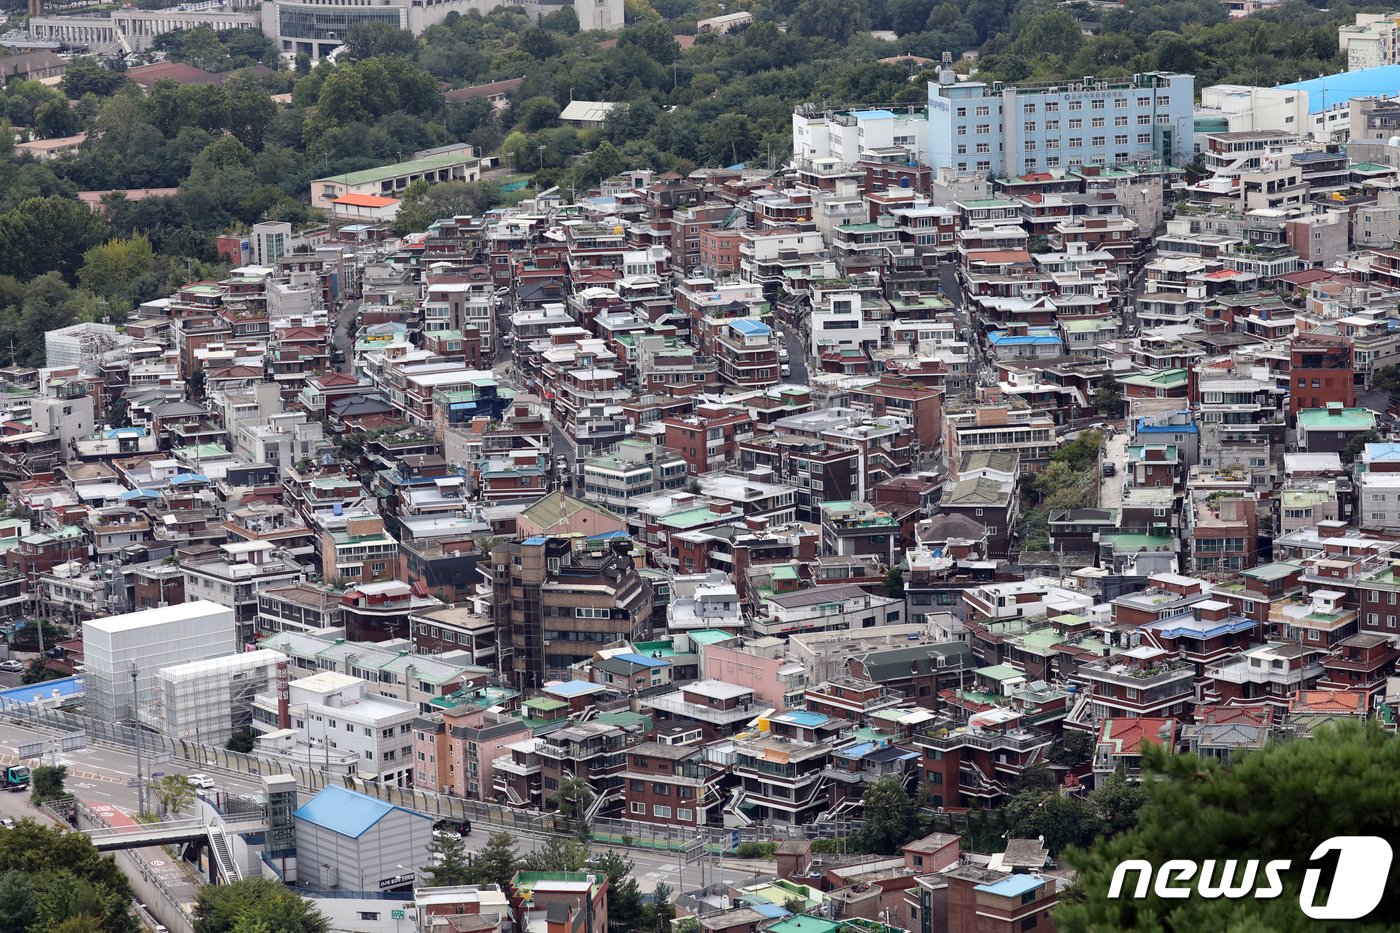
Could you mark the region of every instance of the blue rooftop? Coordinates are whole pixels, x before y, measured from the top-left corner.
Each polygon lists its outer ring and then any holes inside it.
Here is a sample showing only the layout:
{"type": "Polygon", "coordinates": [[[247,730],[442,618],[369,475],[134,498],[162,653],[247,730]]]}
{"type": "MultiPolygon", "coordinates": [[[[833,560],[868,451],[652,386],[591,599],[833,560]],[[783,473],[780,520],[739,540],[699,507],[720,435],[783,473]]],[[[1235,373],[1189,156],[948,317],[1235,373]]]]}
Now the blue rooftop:
{"type": "Polygon", "coordinates": [[[550,693],[563,697],[571,697],[600,691],[599,685],[586,681],[573,680],[547,686],[550,693]]]}
{"type": "Polygon", "coordinates": [[[1308,94],[1308,108],[1310,113],[1319,113],[1329,106],[1335,108],[1355,98],[1378,97],[1391,97],[1400,93],[1400,65],[1386,65],[1341,73],[1280,85],[1279,89],[1302,91],[1308,94]]]}
{"type": "Polygon", "coordinates": [[[859,119],[890,119],[894,118],[895,114],[889,110],[881,109],[872,109],[870,110],[854,111],[851,115],[859,119]]]}
{"type": "Polygon", "coordinates": [[[621,538],[625,539],[631,537],[630,532],[623,530],[616,530],[587,536],[584,540],[591,541],[600,541],[617,539],[621,538]]]}
{"type": "Polygon", "coordinates": [[[141,437],[145,436],[145,429],[140,427],[133,426],[107,429],[104,433],[104,438],[111,439],[125,437],[141,437]]]}
{"type": "Polygon", "coordinates": [[[816,727],[822,725],[828,721],[830,717],[821,713],[804,710],[790,710],[774,718],[781,721],[789,722],[806,727],[816,727]]]}
{"type": "Polygon", "coordinates": [[[1033,333],[1021,335],[1013,335],[1000,331],[993,331],[989,336],[989,341],[994,345],[1043,345],[1058,344],[1062,342],[1060,338],[1052,334],[1033,333]]]}
{"type": "Polygon", "coordinates": [[[650,668],[656,668],[669,666],[670,662],[665,660],[651,657],[635,653],[627,653],[614,656],[627,662],[650,668]]]}
{"type": "Polygon", "coordinates": [[[992,894],[996,896],[1012,898],[1018,897],[1035,890],[1047,883],[1046,879],[1027,874],[1012,874],[998,881],[988,884],[975,886],[974,890],[992,894]]]}
{"type": "Polygon", "coordinates": [[[79,676],[42,682],[35,684],[18,686],[0,691],[0,708],[11,705],[52,700],[56,692],[59,699],[71,699],[85,696],[84,678],[79,676]]]}
{"type": "Polygon", "coordinates": [[[1258,625],[1254,620],[1238,616],[1228,616],[1222,620],[1204,620],[1195,618],[1194,613],[1188,612],[1181,615],[1149,623],[1141,627],[1154,630],[1166,638],[1188,637],[1203,639],[1210,639],[1225,634],[1232,634],[1247,631],[1258,625]]]}
{"type": "Polygon", "coordinates": [[[761,336],[771,334],[771,328],[760,321],[745,318],[741,318],[730,322],[730,327],[745,336],[761,336]]]}
{"type": "Polygon", "coordinates": [[[1194,423],[1181,425],[1172,425],[1152,424],[1143,422],[1139,422],[1137,429],[1139,433],[1178,433],[1187,434],[1198,433],[1198,428],[1194,423]]]}
{"type": "Polygon", "coordinates": [[[839,750],[838,754],[852,758],[861,758],[868,754],[876,748],[877,744],[873,742],[864,742],[848,748],[839,750]]]}
{"type": "Polygon", "coordinates": [[[1390,442],[1373,442],[1366,445],[1363,459],[1370,462],[1387,461],[1400,461],[1400,443],[1390,442]]]}
{"type": "Polygon", "coordinates": [[[195,483],[209,483],[209,478],[203,474],[191,473],[177,475],[173,477],[169,481],[171,485],[179,485],[195,483]]]}
{"type": "Polygon", "coordinates": [[[120,497],[123,501],[133,501],[139,499],[160,499],[160,494],[155,491],[141,488],[124,491],[120,497]]]}
{"type": "MultiPolygon", "coordinates": [[[[371,828],[392,811],[403,809],[366,795],[335,785],[328,785],[294,812],[295,817],[347,837],[357,838],[371,828]]],[[[402,811],[426,820],[431,818],[408,810],[402,811]]]]}
{"type": "Polygon", "coordinates": [[[525,539],[522,544],[536,546],[546,543],[547,538],[540,536],[536,536],[525,539]]]}

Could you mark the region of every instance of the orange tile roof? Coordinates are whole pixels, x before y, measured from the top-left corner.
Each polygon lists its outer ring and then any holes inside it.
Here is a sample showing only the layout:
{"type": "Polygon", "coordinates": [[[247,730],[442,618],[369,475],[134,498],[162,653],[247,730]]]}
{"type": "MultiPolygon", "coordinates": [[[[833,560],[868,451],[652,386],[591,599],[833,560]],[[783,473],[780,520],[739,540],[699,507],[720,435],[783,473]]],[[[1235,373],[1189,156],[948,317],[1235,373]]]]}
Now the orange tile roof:
{"type": "Polygon", "coordinates": [[[1336,713],[1356,715],[1365,715],[1366,709],[1367,693],[1360,691],[1338,690],[1304,690],[1295,695],[1290,703],[1289,709],[1290,713],[1336,713]]]}
{"type": "Polygon", "coordinates": [[[387,197],[348,193],[333,200],[333,203],[357,207],[373,208],[378,207],[387,207],[399,203],[399,199],[387,197]]]}
{"type": "Polygon", "coordinates": [[[1163,718],[1119,718],[1105,720],[1098,743],[1114,746],[1114,754],[1125,755],[1141,754],[1143,742],[1163,743],[1169,751],[1174,747],[1176,720],[1163,718]]]}

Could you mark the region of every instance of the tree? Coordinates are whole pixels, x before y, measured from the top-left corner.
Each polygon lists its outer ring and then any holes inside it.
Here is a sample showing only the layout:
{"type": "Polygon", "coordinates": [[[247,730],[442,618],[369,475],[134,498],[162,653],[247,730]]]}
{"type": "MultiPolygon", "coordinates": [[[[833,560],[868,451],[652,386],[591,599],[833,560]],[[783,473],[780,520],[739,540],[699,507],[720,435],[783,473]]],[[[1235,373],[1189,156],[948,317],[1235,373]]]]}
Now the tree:
{"type": "Polygon", "coordinates": [[[82,98],[84,94],[91,93],[99,97],[110,97],[128,83],[126,76],[98,65],[92,58],[75,58],[67,65],[60,87],[65,99],[74,100],[82,98]]]}
{"type": "Polygon", "coordinates": [[[255,747],[255,740],[251,730],[246,728],[232,734],[226,744],[226,749],[245,754],[253,751],[255,747]]]}
{"type": "Polygon", "coordinates": [[[784,899],[783,908],[789,913],[794,915],[801,914],[805,910],[806,904],[805,899],[799,896],[794,895],[784,899]]]}
{"type": "Polygon", "coordinates": [[[1352,464],[1364,451],[1367,445],[1382,440],[1381,434],[1375,430],[1369,430],[1352,438],[1346,445],[1340,455],[1343,464],[1352,464]]]}
{"type": "Polygon", "coordinates": [[[883,581],[888,597],[896,599],[903,599],[905,592],[904,572],[902,568],[893,567],[886,574],[883,581]]]}
{"type": "Polygon", "coordinates": [[[472,883],[472,870],[464,840],[454,832],[435,832],[429,847],[430,863],[427,872],[429,886],[448,886],[468,884],[472,883]]]}
{"type": "Polygon", "coordinates": [[[35,112],[35,128],[42,138],[49,139],[74,136],[82,130],[82,120],[66,100],[50,100],[40,105],[35,112]]]}
{"type": "Polygon", "coordinates": [[[36,657],[29,661],[21,677],[21,683],[27,685],[61,678],[63,675],[48,666],[46,657],[36,657]]]}
{"type": "Polygon", "coordinates": [[[261,920],[278,933],[329,933],[329,922],[312,904],[277,882],[267,878],[252,878],[225,885],[201,887],[195,907],[193,926],[195,933],[233,933],[247,928],[239,925],[261,920]]]}
{"type": "Polygon", "coordinates": [[[633,930],[642,917],[643,905],[639,884],[632,874],[635,865],[630,858],[611,850],[605,850],[591,857],[586,866],[589,871],[606,875],[609,881],[608,904],[609,925],[624,930],[633,930]]]}
{"type": "Polygon", "coordinates": [[[516,851],[514,836],[508,832],[501,831],[490,834],[486,845],[476,855],[472,862],[472,883],[481,884],[497,884],[503,891],[508,889],[509,883],[520,868],[520,859],[516,851]]]}
{"type": "Polygon", "coordinates": [[[546,841],[544,845],[524,856],[519,865],[520,870],[554,872],[574,872],[582,870],[589,857],[589,850],[586,844],[565,837],[551,836],[546,841]]]}
{"type": "Polygon", "coordinates": [[[34,803],[38,804],[63,798],[67,796],[64,784],[67,774],[67,765],[37,765],[31,772],[31,797],[34,803]]]}
{"type": "Polygon", "coordinates": [[[1099,834],[1100,824],[1092,804],[1076,796],[1062,796],[1054,791],[1029,791],[1014,798],[1007,808],[1007,816],[1016,836],[1023,838],[1043,837],[1046,845],[1052,853],[1058,854],[1071,845],[1080,846],[1089,844],[1099,834]]]}
{"type": "Polygon", "coordinates": [[[853,35],[868,28],[868,22],[863,5],[856,0],[801,0],[787,20],[789,29],[798,35],[828,39],[843,44],[853,35]]]}
{"type": "Polygon", "coordinates": [[[1141,783],[1129,780],[1120,767],[1107,780],[1088,795],[1089,804],[1094,808],[1104,832],[1114,834],[1127,830],[1136,825],[1138,814],[1147,799],[1148,791],[1141,783]]]}
{"type": "Polygon", "coordinates": [[[23,933],[29,929],[36,919],[35,893],[32,883],[23,872],[10,870],[0,874],[0,933],[23,933]]]}
{"type": "MultiPolygon", "coordinates": [[[[1269,743],[1265,748],[1225,763],[1191,754],[1171,755],[1155,745],[1144,751],[1146,801],[1133,828],[1066,856],[1079,875],[1074,896],[1063,900],[1054,914],[1057,929],[1071,933],[1095,930],[1201,930],[1298,931],[1341,928],[1340,924],[1319,924],[1302,915],[1298,907],[1306,863],[1317,845],[1334,836],[1376,836],[1395,839],[1395,815],[1400,812],[1400,783],[1393,779],[1400,766],[1400,742],[1373,722],[1318,729],[1306,740],[1269,743]],[[1151,889],[1141,899],[1132,896],[1138,873],[1129,873],[1123,898],[1109,899],[1106,893],[1119,863],[1138,858],[1160,867],[1166,859],[1217,860],[1289,860],[1294,868],[1280,873],[1281,894],[1270,898],[1163,898],[1151,889]]],[[[1387,879],[1381,901],[1366,921],[1345,924],[1347,929],[1382,930],[1400,913],[1400,880],[1393,871],[1387,879]]],[[[1238,883],[1243,866],[1226,864],[1238,883]]]]}
{"type": "Polygon", "coordinates": [[[639,930],[663,933],[670,925],[676,913],[672,900],[672,889],[663,882],[658,881],[651,897],[644,909],[639,930]]]}
{"type": "Polygon", "coordinates": [[[195,789],[186,776],[177,774],[166,774],[151,788],[156,791],[163,815],[173,814],[178,815],[194,801],[195,789]]]}
{"type": "Polygon", "coordinates": [[[537,96],[525,100],[515,108],[514,112],[517,122],[525,132],[535,132],[555,124],[561,111],[557,103],[552,98],[537,96]]]}
{"type": "Polygon", "coordinates": [[[1094,749],[1094,738],[1090,733],[1080,730],[1065,730],[1052,744],[1046,759],[1052,764],[1073,768],[1087,764],[1092,757],[1094,749]]]}
{"type": "Polygon", "coordinates": [[[899,777],[894,775],[887,775],[867,789],[862,799],[864,818],[867,824],[858,832],[858,844],[867,852],[888,855],[898,852],[902,845],[921,834],[922,824],[915,801],[905,789],[899,777]]]}
{"type": "Polygon", "coordinates": [[[155,258],[149,239],[142,232],[125,239],[113,239],[85,250],[83,264],[78,274],[79,283],[95,294],[110,299],[129,293],[136,280],[150,272],[155,258]]]}
{"type": "Polygon", "coordinates": [[[1107,418],[1117,418],[1122,415],[1123,407],[1123,394],[1122,389],[1116,379],[1108,375],[1091,397],[1090,404],[1101,415],[1107,418]]]}
{"type": "Polygon", "coordinates": [[[359,60],[381,55],[409,56],[416,50],[418,43],[412,33],[389,24],[380,22],[359,22],[351,27],[346,38],[347,53],[353,59],[359,60]]]}
{"type": "Polygon", "coordinates": [[[585,814],[594,797],[593,792],[585,780],[578,777],[569,777],[560,781],[559,787],[551,797],[561,817],[570,822],[574,832],[580,839],[587,839],[588,830],[585,814]]]}
{"type": "Polygon", "coordinates": [[[1103,446],[1103,435],[1098,430],[1089,430],[1080,433],[1073,441],[1063,444],[1051,454],[1051,461],[1065,463],[1073,470],[1080,473],[1086,472],[1094,465],[1103,446]]]}
{"type": "Polygon", "coordinates": [[[86,250],[101,241],[105,233],[105,223],[97,213],[79,200],[52,196],[26,200],[13,210],[0,215],[0,273],[26,280],[50,271],[58,271],[71,282],[86,250]]]}

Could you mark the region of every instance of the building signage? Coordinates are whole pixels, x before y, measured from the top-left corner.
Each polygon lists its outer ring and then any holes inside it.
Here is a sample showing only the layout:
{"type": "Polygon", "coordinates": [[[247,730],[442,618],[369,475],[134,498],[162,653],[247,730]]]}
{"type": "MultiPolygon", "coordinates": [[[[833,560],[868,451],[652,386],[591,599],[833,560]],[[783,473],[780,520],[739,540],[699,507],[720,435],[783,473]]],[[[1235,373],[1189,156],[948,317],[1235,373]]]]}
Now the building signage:
{"type": "Polygon", "coordinates": [[[396,887],[413,883],[416,879],[416,874],[411,872],[379,880],[379,888],[384,889],[396,887]]]}

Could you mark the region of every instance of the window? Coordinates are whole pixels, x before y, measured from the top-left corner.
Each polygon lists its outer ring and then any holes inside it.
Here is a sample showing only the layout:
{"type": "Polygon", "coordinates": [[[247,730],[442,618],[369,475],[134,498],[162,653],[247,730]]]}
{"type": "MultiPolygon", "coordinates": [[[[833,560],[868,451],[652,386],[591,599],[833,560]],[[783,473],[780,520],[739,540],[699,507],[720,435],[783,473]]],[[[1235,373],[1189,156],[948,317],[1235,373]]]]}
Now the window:
{"type": "Polygon", "coordinates": [[[1121,146],[1128,145],[1128,135],[1116,135],[1114,138],[1114,144],[1121,146]]]}
{"type": "Polygon", "coordinates": [[[986,134],[990,132],[990,124],[977,124],[975,130],[976,134],[986,134]]]}
{"type": "Polygon", "coordinates": [[[1067,109],[1071,112],[1077,112],[1082,111],[1082,100],[1071,100],[1067,102],[1067,109]]]}
{"type": "Polygon", "coordinates": [[[1068,120],[1068,129],[1075,130],[1082,129],[1083,125],[1083,121],[1082,118],[1072,118],[1068,120]]]}
{"type": "Polygon", "coordinates": [[[1045,104],[1045,113],[1059,113],[1059,101],[1050,101],[1045,104]]]}
{"type": "Polygon", "coordinates": [[[1036,151],[1037,147],[1037,144],[1035,140],[1026,140],[1024,144],[1025,151],[1036,151]]]}
{"type": "Polygon", "coordinates": [[[668,806],[653,805],[653,816],[660,818],[669,819],[671,816],[671,808],[668,806]]]}
{"type": "Polygon", "coordinates": [[[1096,147],[1103,147],[1105,144],[1105,136],[1095,136],[1091,138],[1091,146],[1096,147]]]}
{"type": "Polygon", "coordinates": [[[358,919],[368,921],[378,921],[380,918],[380,912],[364,911],[358,911],[358,919]]]}
{"type": "Polygon", "coordinates": [[[1024,107],[1024,114],[1033,115],[1037,113],[1037,105],[1034,103],[1027,103],[1024,107]]]}
{"type": "Polygon", "coordinates": [[[1106,109],[1106,105],[1104,99],[1096,99],[1091,102],[1091,110],[1102,110],[1106,109]]]}
{"type": "Polygon", "coordinates": [[[632,801],[630,804],[630,812],[637,815],[645,815],[646,811],[646,804],[638,801],[632,801]]]}
{"type": "Polygon", "coordinates": [[[1114,123],[1114,127],[1125,127],[1129,125],[1129,121],[1127,115],[1115,116],[1114,123]]]}
{"type": "Polygon", "coordinates": [[[990,150],[990,146],[989,143],[977,143],[975,149],[978,154],[988,154],[990,150]]]}
{"type": "Polygon", "coordinates": [[[1151,145],[1151,133],[1139,134],[1137,137],[1138,144],[1145,145],[1151,145]]]}
{"type": "Polygon", "coordinates": [[[1106,118],[1102,117],[1095,117],[1091,119],[1091,128],[1103,128],[1106,124],[1106,118]]]}
{"type": "Polygon", "coordinates": [[[1044,128],[1048,131],[1059,131],[1060,127],[1060,120],[1047,120],[1044,128]]]}
{"type": "Polygon", "coordinates": [[[1139,114],[1136,121],[1138,126],[1151,126],[1151,114],[1139,114]]]}
{"type": "Polygon", "coordinates": [[[967,115],[967,109],[964,107],[956,108],[956,116],[959,118],[965,118],[967,115]]]}
{"type": "Polygon", "coordinates": [[[1033,121],[1028,121],[1023,124],[1023,131],[1026,133],[1035,133],[1037,129],[1037,124],[1033,121]]]}
{"type": "Polygon", "coordinates": [[[693,821],[693,810],[681,808],[676,810],[676,818],[681,821],[688,822],[693,821]]]}
{"type": "Polygon", "coordinates": [[[986,105],[975,107],[975,117],[986,117],[990,115],[990,107],[986,105]]]}

